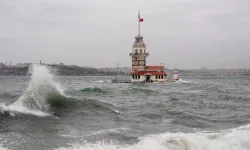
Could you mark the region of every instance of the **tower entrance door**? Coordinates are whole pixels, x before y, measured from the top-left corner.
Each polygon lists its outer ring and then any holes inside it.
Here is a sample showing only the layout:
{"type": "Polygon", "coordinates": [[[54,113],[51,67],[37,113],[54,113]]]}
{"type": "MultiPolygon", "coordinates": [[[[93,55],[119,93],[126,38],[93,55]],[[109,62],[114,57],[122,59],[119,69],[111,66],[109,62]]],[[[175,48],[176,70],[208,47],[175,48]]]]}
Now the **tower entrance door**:
{"type": "Polygon", "coordinates": [[[146,75],[146,82],[150,82],[150,75],[146,75]]]}

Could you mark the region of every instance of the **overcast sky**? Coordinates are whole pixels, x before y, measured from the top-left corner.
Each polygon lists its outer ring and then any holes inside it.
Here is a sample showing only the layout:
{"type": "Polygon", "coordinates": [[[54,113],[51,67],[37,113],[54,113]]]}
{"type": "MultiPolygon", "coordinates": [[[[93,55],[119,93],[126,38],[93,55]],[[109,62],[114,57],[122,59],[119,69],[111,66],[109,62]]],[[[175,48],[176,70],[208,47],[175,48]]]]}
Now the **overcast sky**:
{"type": "Polygon", "coordinates": [[[0,62],[12,61],[12,63],[25,62],[38,62],[41,60],[45,63],[57,63],[74,64],[82,66],[104,67],[109,66],[115,66],[119,61],[122,66],[131,66],[131,59],[129,54],[132,50],[132,46],[134,42],[134,38],[137,34],[137,10],[141,9],[141,17],[145,19],[141,26],[141,33],[144,37],[144,41],[150,55],[147,60],[148,65],[157,65],[164,62],[166,67],[171,68],[175,67],[187,69],[196,68],[201,68],[204,64],[209,68],[231,68],[244,67],[250,68],[250,0],[0,0],[0,62]]]}

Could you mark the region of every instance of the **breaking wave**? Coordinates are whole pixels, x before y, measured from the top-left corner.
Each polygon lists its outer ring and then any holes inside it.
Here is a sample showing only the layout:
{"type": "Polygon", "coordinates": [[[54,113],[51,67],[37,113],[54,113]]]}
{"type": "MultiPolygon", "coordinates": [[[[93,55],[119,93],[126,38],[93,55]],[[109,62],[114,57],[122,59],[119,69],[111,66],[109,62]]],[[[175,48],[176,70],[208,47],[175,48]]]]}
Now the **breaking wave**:
{"type": "Polygon", "coordinates": [[[217,133],[200,132],[194,133],[166,133],[154,135],[149,135],[145,137],[142,137],[138,143],[131,145],[121,145],[117,142],[103,142],[91,143],[85,142],[81,144],[73,144],[70,148],[62,147],[57,150],[94,150],[98,149],[107,150],[153,150],[151,149],[158,150],[250,150],[250,141],[249,137],[250,131],[250,125],[246,125],[241,127],[228,130],[221,131],[217,133]]]}
{"type": "Polygon", "coordinates": [[[63,89],[53,80],[53,76],[50,72],[49,68],[45,66],[39,65],[33,65],[30,69],[30,70],[32,74],[31,79],[28,86],[21,97],[13,103],[10,105],[1,104],[0,107],[0,112],[5,115],[9,115],[13,116],[21,113],[39,116],[50,116],[51,114],[51,106],[52,100],[59,100],[66,97],[63,92],[63,89]]]}

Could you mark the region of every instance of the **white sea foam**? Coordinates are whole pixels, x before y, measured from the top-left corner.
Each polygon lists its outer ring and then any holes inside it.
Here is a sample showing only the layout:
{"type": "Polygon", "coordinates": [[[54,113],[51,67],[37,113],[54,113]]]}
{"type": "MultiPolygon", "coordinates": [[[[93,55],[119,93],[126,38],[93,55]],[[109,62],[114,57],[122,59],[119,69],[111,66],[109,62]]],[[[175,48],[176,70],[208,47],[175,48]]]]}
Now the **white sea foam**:
{"type": "Polygon", "coordinates": [[[43,111],[36,110],[32,110],[27,108],[23,106],[19,106],[15,105],[6,106],[5,104],[0,104],[0,111],[1,113],[8,112],[9,115],[12,116],[16,116],[18,114],[27,114],[31,115],[38,116],[42,117],[51,116],[50,114],[42,112],[43,111]]]}
{"type": "Polygon", "coordinates": [[[9,150],[5,148],[0,146],[0,150],[9,150]]]}
{"type": "Polygon", "coordinates": [[[166,124],[166,123],[170,123],[175,119],[172,118],[170,119],[163,119],[162,123],[160,125],[162,126],[166,124]]]}
{"type": "Polygon", "coordinates": [[[9,150],[6,148],[4,148],[2,144],[6,142],[6,141],[3,137],[2,138],[0,133],[0,135],[0,143],[1,141],[0,146],[0,150],[9,150]]]}
{"type": "Polygon", "coordinates": [[[113,133],[119,133],[131,130],[128,128],[114,128],[116,129],[111,129],[101,130],[94,132],[88,135],[90,136],[102,134],[113,133]]]}
{"type": "MultiPolygon", "coordinates": [[[[179,82],[184,83],[194,83],[192,81],[182,80],[184,79],[179,79],[179,82]]],[[[177,82],[178,82],[178,81],[177,80],[177,82]]]]}
{"type": "Polygon", "coordinates": [[[58,148],[58,150],[250,150],[250,137],[249,139],[250,132],[250,125],[245,126],[233,129],[222,131],[215,133],[206,133],[202,132],[194,133],[166,133],[154,135],[149,135],[140,139],[140,142],[132,145],[120,145],[117,143],[107,143],[103,142],[95,143],[88,143],[86,142],[82,144],[75,144],[68,148],[64,147],[58,148]]]}
{"type": "Polygon", "coordinates": [[[92,82],[103,83],[111,83],[113,81],[109,80],[97,80],[99,81],[94,81],[92,82]]]}

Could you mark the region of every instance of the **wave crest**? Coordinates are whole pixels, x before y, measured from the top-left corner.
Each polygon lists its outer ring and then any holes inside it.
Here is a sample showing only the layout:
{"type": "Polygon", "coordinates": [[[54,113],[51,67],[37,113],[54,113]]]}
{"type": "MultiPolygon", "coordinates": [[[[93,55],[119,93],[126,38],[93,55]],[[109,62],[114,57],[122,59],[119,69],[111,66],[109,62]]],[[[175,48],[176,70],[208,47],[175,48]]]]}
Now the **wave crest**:
{"type": "Polygon", "coordinates": [[[229,130],[221,131],[218,133],[205,133],[201,132],[197,133],[167,133],[155,135],[151,135],[141,138],[140,137],[140,142],[132,145],[121,145],[117,142],[112,142],[112,141],[108,143],[104,142],[90,143],[85,142],[82,144],[75,144],[68,148],[62,147],[57,149],[60,150],[94,150],[98,149],[107,150],[153,150],[151,149],[158,150],[223,150],[246,150],[250,149],[250,141],[249,137],[250,131],[250,125],[245,126],[229,130]]]}
{"type": "Polygon", "coordinates": [[[64,97],[64,95],[63,91],[57,83],[53,80],[53,76],[50,72],[49,68],[45,66],[38,65],[34,65],[29,69],[32,73],[31,79],[28,86],[21,97],[16,101],[10,105],[6,106],[2,103],[1,108],[2,114],[6,114],[9,113],[10,115],[14,115],[20,113],[31,114],[41,116],[45,116],[50,115],[51,106],[48,102],[49,99],[54,96],[57,95],[64,97]]]}

